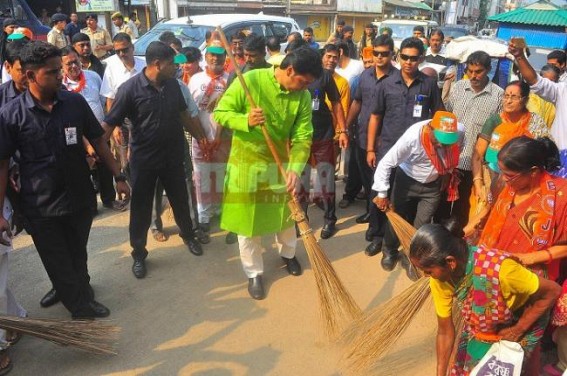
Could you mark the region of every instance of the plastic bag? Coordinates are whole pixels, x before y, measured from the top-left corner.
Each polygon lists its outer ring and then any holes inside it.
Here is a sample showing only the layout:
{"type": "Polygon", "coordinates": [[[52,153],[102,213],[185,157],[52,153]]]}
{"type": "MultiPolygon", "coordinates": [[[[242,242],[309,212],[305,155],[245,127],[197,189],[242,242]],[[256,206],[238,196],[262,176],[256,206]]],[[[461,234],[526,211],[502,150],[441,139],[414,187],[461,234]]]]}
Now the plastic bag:
{"type": "Polygon", "coordinates": [[[522,348],[518,343],[502,340],[493,344],[488,351],[470,373],[470,376],[519,376],[521,375],[524,352],[522,348]]]}

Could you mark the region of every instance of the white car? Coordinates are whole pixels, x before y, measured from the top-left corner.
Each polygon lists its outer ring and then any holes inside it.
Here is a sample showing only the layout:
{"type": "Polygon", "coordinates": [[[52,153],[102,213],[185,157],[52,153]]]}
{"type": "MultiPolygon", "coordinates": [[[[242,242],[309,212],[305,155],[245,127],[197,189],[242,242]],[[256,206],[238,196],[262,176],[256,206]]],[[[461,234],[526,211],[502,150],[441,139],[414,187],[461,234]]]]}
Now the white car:
{"type": "Polygon", "coordinates": [[[295,20],[287,17],[272,16],[260,14],[212,14],[210,15],[201,15],[179,18],[159,23],[141,37],[134,43],[135,51],[135,55],[140,56],[144,56],[148,45],[153,41],[158,40],[160,35],[166,31],[171,31],[182,43],[183,47],[193,46],[198,48],[203,52],[205,48],[205,37],[208,32],[213,32],[218,25],[222,28],[228,39],[235,32],[241,30],[248,30],[256,34],[268,38],[272,36],[278,36],[282,44],[282,52],[286,44],[287,36],[292,32],[300,30],[295,20]]]}

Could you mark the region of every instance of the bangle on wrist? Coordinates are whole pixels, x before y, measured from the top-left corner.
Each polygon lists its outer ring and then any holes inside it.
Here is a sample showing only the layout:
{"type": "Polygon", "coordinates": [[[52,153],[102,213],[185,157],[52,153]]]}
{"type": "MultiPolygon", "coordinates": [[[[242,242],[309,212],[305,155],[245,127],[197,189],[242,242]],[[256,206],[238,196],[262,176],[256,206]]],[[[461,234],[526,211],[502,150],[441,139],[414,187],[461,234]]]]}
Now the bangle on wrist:
{"type": "Polygon", "coordinates": [[[482,181],[484,179],[482,177],[478,176],[473,178],[473,182],[477,181],[478,180],[482,181]]]}
{"type": "Polygon", "coordinates": [[[369,150],[371,149],[367,150],[367,153],[373,153],[376,151],[374,150],[369,150]]]}
{"type": "Polygon", "coordinates": [[[346,134],[348,132],[345,130],[337,130],[335,133],[338,135],[342,134],[346,134]]]}

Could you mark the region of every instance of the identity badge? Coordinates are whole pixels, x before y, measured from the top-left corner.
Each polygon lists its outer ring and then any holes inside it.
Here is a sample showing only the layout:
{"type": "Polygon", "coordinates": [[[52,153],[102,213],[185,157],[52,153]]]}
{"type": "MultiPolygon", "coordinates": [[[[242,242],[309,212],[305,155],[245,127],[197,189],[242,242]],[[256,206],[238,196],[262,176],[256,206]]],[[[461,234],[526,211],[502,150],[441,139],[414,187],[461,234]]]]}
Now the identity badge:
{"type": "Polygon", "coordinates": [[[66,130],[65,131],[66,145],[76,145],[77,143],[77,131],[76,127],[68,127],[64,129],[66,130]]]}
{"type": "Polygon", "coordinates": [[[422,105],[420,104],[415,104],[413,110],[413,117],[419,117],[419,119],[422,115],[422,105]]]}

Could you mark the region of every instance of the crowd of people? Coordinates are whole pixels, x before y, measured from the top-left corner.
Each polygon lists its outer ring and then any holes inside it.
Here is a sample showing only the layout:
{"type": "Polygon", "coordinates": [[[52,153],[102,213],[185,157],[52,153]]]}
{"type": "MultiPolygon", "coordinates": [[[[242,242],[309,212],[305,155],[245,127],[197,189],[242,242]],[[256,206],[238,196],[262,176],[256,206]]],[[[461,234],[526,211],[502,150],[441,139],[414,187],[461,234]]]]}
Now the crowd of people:
{"type": "MultiPolygon", "coordinates": [[[[111,17],[118,31],[113,38],[97,25],[97,15],[88,15],[86,29],[69,28],[65,14],[54,14],[48,42],[31,41],[32,36],[7,19],[0,41],[3,74],[0,89],[0,202],[5,210],[0,220],[0,292],[5,295],[0,311],[19,316],[26,315],[6,286],[9,237],[24,228],[30,234],[53,287],[39,302],[45,308],[61,301],[76,320],[109,316],[111,310],[95,300],[87,265],[87,244],[93,218],[98,212],[95,188],[105,209],[130,212],[129,232],[135,278],[145,278],[148,231],[159,242],[168,241],[161,219],[166,199],[188,250],[197,257],[210,242],[211,222],[218,215],[228,244],[237,243],[251,298],[265,299],[262,236],[274,235],[280,257],[290,275],[299,276],[303,270],[295,255],[299,233],[291,218],[287,202],[292,193],[308,215],[324,212],[320,238],[327,241],[337,233],[339,213],[361,197],[366,207],[355,222],[367,223],[365,255],[372,257],[382,252],[381,267],[390,272],[400,263],[410,279],[416,279],[415,265],[432,277],[431,287],[439,321],[438,344],[438,375],[445,375],[455,332],[450,319],[453,295],[461,302],[468,322],[454,369],[457,375],[468,373],[488,349],[475,335],[488,332],[516,341],[528,336],[526,373],[539,375],[539,343],[548,320],[544,313],[556,303],[564,277],[559,264],[567,254],[566,193],[567,138],[565,130],[567,99],[565,51],[553,51],[539,74],[531,67],[523,50],[510,43],[518,78],[501,87],[490,81],[491,58],[484,50],[471,53],[466,60],[464,77],[448,73],[442,86],[437,72],[421,64],[452,65],[444,55],[445,36],[439,29],[426,36],[420,27],[396,49],[389,29],[379,30],[368,24],[357,46],[353,40],[354,29],[341,21],[324,46],[315,42],[313,29],[291,34],[286,41],[256,35],[243,29],[229,36],[230,45],[224,46],[216,32],[208,34],[204,55],[197,47],[184,47],[171,31],[149,44],[144,58],[134,56],[134,28],[118,12],[111,17]],[[384,212],[394,210],[419,230],[410,250],[404,251],[384,212]],[[336,202],[337,155],[345,154],[346,185],[341,199],[336,202]],[[285,177],[280,173],[272,152],[284,163],[285,177]],[[266,144],[261,126],[273,140],[273,149],[266,144]],[[481,313],[489,306],[496,310],[492,316],[481,313]],[[438,223],[453,225],[451,232],[438,223]],[[489,264],[476,269],[488,256],[489,264]],[[485,294],[487,299],[470,298],[485,294]]],[[[567,365],[566,298],[562,295],[554,309],[555,338],[559,352],[559,363],[547,365],[547,373],[561,374],[567,365]]],[[[6,349],[18,336],[8,332],[0,336],[0,348],[6,349]]],[[[8,369],[10,362],[5,350],[0,360],[0,368],[8,369]]]]}

